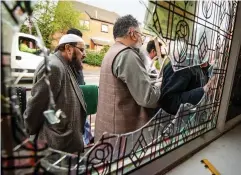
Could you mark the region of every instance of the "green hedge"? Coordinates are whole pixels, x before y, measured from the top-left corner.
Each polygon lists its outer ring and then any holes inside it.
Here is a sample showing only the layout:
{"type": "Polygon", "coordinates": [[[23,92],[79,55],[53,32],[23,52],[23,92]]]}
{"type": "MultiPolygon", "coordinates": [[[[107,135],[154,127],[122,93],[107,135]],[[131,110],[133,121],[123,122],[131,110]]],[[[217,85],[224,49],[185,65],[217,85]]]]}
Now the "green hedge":
{"type": "Polygon", "coordinates": [[[103,55],[99,52],[88,50],[86,52],[86,57],[83,61],[84,63],[95,66],[100,66],[102,62],[103,58],[103,55]]]}
{"type": "Polygon", "coordinates": [[[87,50],[86,53],[86,57],[83,62],[90,65],[97,66],[101,66],[101,64],[106,52],[108,51],[109,47],[110,46],[104,46],[103,49],[102,49],[99,51],[87,50]]]}

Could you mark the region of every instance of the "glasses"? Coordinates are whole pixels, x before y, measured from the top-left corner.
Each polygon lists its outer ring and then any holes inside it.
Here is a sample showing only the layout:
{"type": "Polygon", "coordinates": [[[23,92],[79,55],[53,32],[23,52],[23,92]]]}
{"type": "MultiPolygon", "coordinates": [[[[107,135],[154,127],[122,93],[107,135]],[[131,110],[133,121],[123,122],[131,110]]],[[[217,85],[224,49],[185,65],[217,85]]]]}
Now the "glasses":
{"type": "Polygon", "coordinates": [[[80,48],[76,46],[73,47],[75,47],[80,51],[83,53],[84,51],[85,53],[85,48],[80,48]]]}
{"type": "Polygon", "coordinates": [[[146,37],[145,35],[135,30],[134,32],[138,33],[141,37],[142,41],[145,41],[146,37]]]}

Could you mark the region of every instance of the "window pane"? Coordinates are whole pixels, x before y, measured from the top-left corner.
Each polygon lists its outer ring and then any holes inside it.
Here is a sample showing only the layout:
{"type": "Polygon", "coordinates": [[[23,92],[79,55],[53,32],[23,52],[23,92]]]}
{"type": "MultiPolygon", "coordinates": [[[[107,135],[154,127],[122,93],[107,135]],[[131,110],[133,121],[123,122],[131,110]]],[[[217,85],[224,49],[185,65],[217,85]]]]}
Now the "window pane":
{"type": "Polygon", "coordinates": [[[84,25],[88,30],[89,28],[89,21],[85,21],[84,25]]]}
{"type": "Polygon", "coordinates": [[[104,32],[108,32],[108,25],[106,25],[102,24],[101,31],[104,32]]]}
{"type": "Polygon", "coordinates": [[[33,39],[25,37],[19,37],[19,50],[23,52],[32,53],[32,54],[39,55],[40,53],[39,47],[37,46],[37,42],[33,39]]]}

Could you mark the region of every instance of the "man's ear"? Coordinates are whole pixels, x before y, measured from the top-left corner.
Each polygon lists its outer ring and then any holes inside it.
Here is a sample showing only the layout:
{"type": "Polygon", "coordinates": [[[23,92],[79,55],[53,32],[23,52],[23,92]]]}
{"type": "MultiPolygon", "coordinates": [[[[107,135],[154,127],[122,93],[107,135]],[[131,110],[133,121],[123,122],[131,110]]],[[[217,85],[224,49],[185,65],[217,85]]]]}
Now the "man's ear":
{"type": "Polygon", "coordinates": [[[134,35],[134,28],[132,27],[129,28],[129,33],[132,38],[134,35]]]}
{"type": "Polygon", "coordinates": [[[70,52],[71,53],[73,48],[68,44],[65,45],[65,49],[69,55],[70,52]]]}
{"type": "Polygon", "coordinates": [[[135,41],[137,40],[137,39],[133,31],[131,31],[130,34],[131,39],[135,41]]]}
{"type": "Polygon", "coordinates": [[[134,37],[134,32],[132,31],[130,31],[130,36],[133,37],[134,37]]]}
{"type": "Polygon", "coordinates": [[[131,27],[129,30],[129,33],[132,40],[136,41],[137,39],[135,35],[135,31],[134,33],[135,29],[131,27]]]}
{"type": "Polygon", "coordinates": [[[73,48],[68,44],[65,45],[65,50],[69,59],[73,58],[72,57],[73,52],[73,48]]]}

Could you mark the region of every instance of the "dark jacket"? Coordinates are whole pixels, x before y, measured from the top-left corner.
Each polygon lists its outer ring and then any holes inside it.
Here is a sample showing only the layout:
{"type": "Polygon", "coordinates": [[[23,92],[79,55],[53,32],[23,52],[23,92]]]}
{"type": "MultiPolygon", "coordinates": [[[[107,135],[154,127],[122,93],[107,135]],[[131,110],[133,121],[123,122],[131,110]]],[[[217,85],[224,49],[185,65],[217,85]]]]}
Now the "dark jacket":
{"type": "Polygon", "coordinates": [[[162,96],[160,100],[161,107],[167,112],[174,115],[176,114],[181,104],[189,103],[195,105],[199,103],[204,94],[204,91],[202,86],[207,83],[207,78],[206,73],[204,74],[203,70],[198,66],[189,67],[179,71],[174,72],[170,61],[166,66],[163,71],[163,81],[161,89],[162,93],[162,96]]]}

